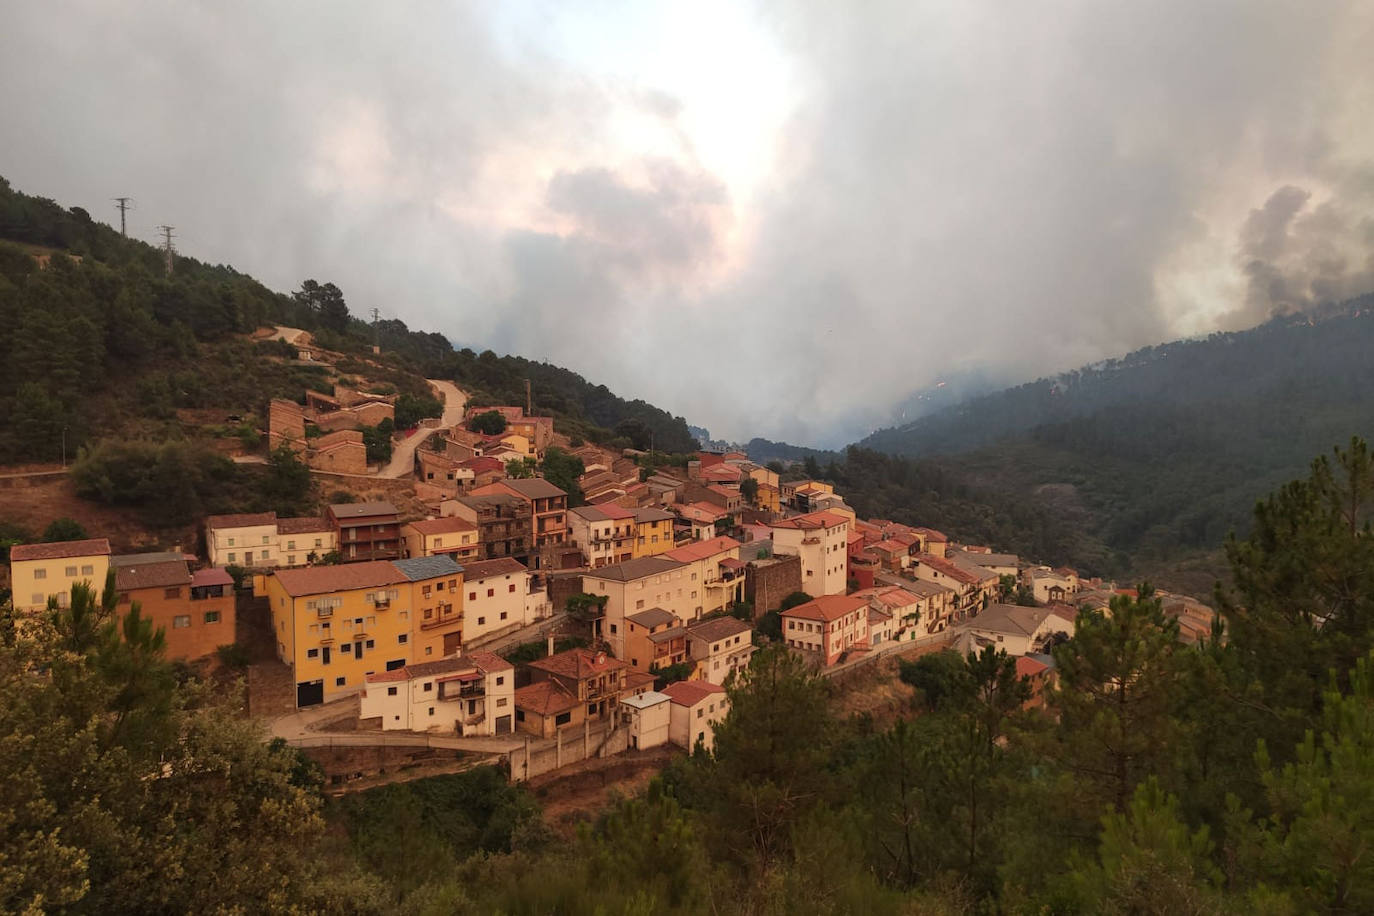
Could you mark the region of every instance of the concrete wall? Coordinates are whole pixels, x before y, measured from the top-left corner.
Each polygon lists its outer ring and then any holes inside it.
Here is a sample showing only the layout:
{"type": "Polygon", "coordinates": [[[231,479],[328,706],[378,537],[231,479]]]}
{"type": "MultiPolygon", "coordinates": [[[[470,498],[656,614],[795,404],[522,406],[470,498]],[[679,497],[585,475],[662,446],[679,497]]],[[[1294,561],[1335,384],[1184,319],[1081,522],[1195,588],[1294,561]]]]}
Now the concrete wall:
{"type": "Polygon", "coordinates": [[[524,748],[512,751],[509,756],[512,782],[524,781],[578,761],[594,757],[604,757],[622,753],[628,749],[628,730],[623,724],[612,731],[609,723],[584,721],[580,724],[565,727],[559,731],[552,745],[545,747],[536,739],[528,740],[524,748]]]}

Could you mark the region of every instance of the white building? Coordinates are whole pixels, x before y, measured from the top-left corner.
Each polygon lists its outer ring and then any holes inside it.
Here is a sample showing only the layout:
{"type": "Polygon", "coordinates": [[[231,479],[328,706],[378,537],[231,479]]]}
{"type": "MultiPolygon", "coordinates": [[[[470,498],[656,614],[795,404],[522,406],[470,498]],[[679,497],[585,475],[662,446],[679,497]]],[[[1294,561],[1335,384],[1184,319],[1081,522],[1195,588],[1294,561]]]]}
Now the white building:
{"type": "Polygon", "coordinates": [[[1068,616],[1072,610],[1062,606],[1050,607],[1026,607],[1004,604],[991,604],[964,626],[963,631],[975,637],[980,645],[993,645],[1013,656],[1018,656],[1041,651],[1046,641],[1056,634],[1074,635],[1076,622],[1068,616]]]}
{"type": "Polygon", "coordinates": [[[670,696],[654,691],[647,691],[640,694],[623,698],[621,702],[623,720],[628,728],[630,748],[643,750],[664,744],[669,741],[670,721],[670,696]]]}
{"type": "Polygon", "coordinates": [[[668,685],[661,691],[671,699],[669,738],[673,743],[691,752],[699,742],[707,752],[714,752],[714,727],[728,713],[729,699],[724,687],[706,681],[694,680],[677,682],[668,685]]]}
{"type": "Polygon", "coordinates": [[[776,555],[795,555],[800,557],[802,568],[802,589],[813,597],[844,594],[847,587],[847,545],[850,522],[846,516],[834,512],[819,511],[774,522],[769,526],[776,555]]]}
{"type": "Polygon", "coordinates": [[[306,566],[338,548],[337,535],[326,519],[320,517],[280,518],[273,512],[261,513],[211,516],[206,519],[205,528],[207,555],[212,566],[237,566],[249,568],[270,568],[306,566]]]}
{"type": "Polygon", "coordinates": [[[514,725],[514,667],[494,653],[474,652],[466,655],[407,665],[393,670],[368,675],[361,697],[361,718],[380,718],[383,730],[436,731],[464,736],[492,736],[512,733],[514,725]]]}
{"type": "Polygon", "coordinates": [[[513,558],[506,557],[494,559],[467,562],[463,564],[463,605],[462,644],[467,646],[506,629],[524,626],[532,621],[528,616],[530,606],[531,574],[525,566],[513,558]]]}

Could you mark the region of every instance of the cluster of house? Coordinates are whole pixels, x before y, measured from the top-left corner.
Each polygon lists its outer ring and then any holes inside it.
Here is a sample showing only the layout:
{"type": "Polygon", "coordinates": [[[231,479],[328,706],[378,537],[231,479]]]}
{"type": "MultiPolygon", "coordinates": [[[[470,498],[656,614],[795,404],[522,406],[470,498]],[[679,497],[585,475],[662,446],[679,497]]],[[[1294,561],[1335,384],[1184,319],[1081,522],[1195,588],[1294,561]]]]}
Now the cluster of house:
{"type": "Polygon", "coordinates": [[[99,601],[112,570],[118,611],[121,616],[134,602],[140,604],[143,617],[165,631],[167,655],[175,659],[196,659],[215,651],[221,645],[235,643],[236,615],[234,580],[223,567],[197,568],[197,557],[177,551],[120,555],[113,554],[107,538],[94,538],[63,542],[17,545],[10,549],[10,577],[13,607],[21,614],[41,613],[52,602],[62,608],[70,605],[73,586],[81,583],[94,590],[99,601]]]}
{"type": "Polygon", "coordinates": [[[366,448],[360,428],[376,426],[386,419],[394,420],[396,396],[371,393],[335,384],[332,395],[313,390],[306,390],[304,405],[289,400],[274,398],[268,404],[268,442],[271,449],[286,446],[311,468],[345,474],[365,474],[367,470],[366,448]]]}
{"type": "Polygon", "coordinates": [[[561,729],[582,727],[598,721],[627,727],[629,748],[647,749],[670,742],[689,750],[699,745],[710,751],[714,744],[714,727],[729,710],[725,688],[710,680],[683,680],[653,691],[653,679],[604,651],[576,648],[531,662],[519,669],[497,654],[479,651],[394,668],[368,675],[360,700],[360,720],[375,723],[385,730],[440,731],[465,736],[493,736],[523,734],[536,739],[554,738],[561,729]]]}
{"type": "MultiPolygon", "coordinates": [[[[267,601],[278,658],[292,669],[298,707],[359,693],[365,718],[378,720],[382,728],[547,737],[560,728],[609,719],[630,723],[634,745],[711,743],[710,724],[724,714],[726,680],[749,665],[759,618],[776,612],[782,643],[819,666],[833,666],[892,643],[956,638],[961,649],[996,644],[1038,678],[1051,668],[1047,646],[1071,633],[1081,608],[1106,605],[1114,592],[1099,581],[1083,582],[1073,569],[1037,566],[981,545],[958,544],[936,529],[859,518],[829,482],[787,481],[739,453],[699,453],[683,466],[642,470],[634,455],[556,439],[551,419],[527,416],[519,407],[473,408],[468,416],[495,409],[507,422],[499,436],[444,429],[416,451],[417,492],[426,518],[410,517],[389,502],[337,503],[315,518],[285,518],[269,513],[212,516],[205,521],[206,568],[181,552],[113,557],[105,539],[14,547],[11,554],[16,607],[33,608],[67,600],[74,581],[100,583],[113,568],[122,606],[137,600],[166,632],[172,656],[196,659],[235,639],[232,571],[243,570],[257,598],[267,601]],[[491,650],[567,608],[594,648],[551,654],[518,670],[491,650]],[[579,484],[587,504],[569,508],[567,492],[541,477],[509,477],[507,460],[543,457],[556,441],[584,460],[579,484]],[[1035,598],[1035,608],[1006,603],[1018,586],[1035,598]]],[[[296,429],[307,422],[325,434],[372,422],[393,407],[387,400],[340,389],[281,410],[287,444],[321,440],[296,429]]],[[[1211,630],[1210,608],[1166,595],[1186,637],[1198,638],[1211,630]]]]}

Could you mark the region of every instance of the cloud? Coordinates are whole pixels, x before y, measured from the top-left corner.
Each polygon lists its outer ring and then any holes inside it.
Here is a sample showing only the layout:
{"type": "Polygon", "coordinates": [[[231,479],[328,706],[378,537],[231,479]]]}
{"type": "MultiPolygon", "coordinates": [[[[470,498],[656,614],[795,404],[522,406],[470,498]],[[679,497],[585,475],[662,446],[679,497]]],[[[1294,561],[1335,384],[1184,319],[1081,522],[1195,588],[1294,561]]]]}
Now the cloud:
{"type": "Polygon", "coordinates": [[[912,391],[958,375],[1012,383],[1188,333],[1239,326],[1373,286],[1374,110],[1374,9],[1357,3],[1291,4],[1267,0],[1003,3],[759,4],[749,13],[702,4],[690,16],[628,4],[589,12],[531,3],[135,4],[87,1],[17,6],[0,35],[0,79],[8,88],[0,170],[17,187],[100,212],[105,198],[134,195],[133,232],[173,223],[188,254],[233,264],[287,290],[309,276],[338,283],[358,314],[371,308],[465,343],[563,363],[627,396],[649,399],[721,435],[839,445],[886,421],[912,391]]]}

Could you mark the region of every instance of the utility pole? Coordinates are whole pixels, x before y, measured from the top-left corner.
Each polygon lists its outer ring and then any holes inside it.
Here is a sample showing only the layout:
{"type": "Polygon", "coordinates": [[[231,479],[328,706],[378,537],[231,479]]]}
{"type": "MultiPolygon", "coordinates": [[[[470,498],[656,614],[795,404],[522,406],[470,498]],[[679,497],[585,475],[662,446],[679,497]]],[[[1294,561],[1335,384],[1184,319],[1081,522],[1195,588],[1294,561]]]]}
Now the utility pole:
{"type": "Polygon", "coordinates": [[[527,403],[526,408],[526,416],[533,416],[532,409],[532,403],[531,382],[529,378],[526,378],[527,403]]]}
{"type": "Polygon", "coordinates": [[[379,328],[378,324],[380,315],[380,309],[373,306],[370,310],[372,321],[372,326],[374,334],[374,342],[373,346],[374,354],[380,354],[379,328]]]}
{"type": "Polygon", "coordinates": [[[173,271],[173,249],[172,240],[174,227],[167,225],[162,225],[157,227],[164,235],[164,244],[166,264],[166,273],[170,276],[173,271]]]}
{"type": "Polygon", "coordinates": [[[126,221],[126,212],[132,199],[128,197],[117,197],[112,200],[117,201],[117,208],[120,212],[121,226],[121,235],[127,238],[126,221]]]}

